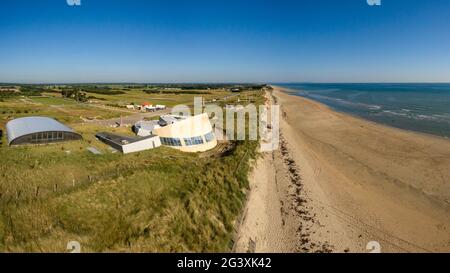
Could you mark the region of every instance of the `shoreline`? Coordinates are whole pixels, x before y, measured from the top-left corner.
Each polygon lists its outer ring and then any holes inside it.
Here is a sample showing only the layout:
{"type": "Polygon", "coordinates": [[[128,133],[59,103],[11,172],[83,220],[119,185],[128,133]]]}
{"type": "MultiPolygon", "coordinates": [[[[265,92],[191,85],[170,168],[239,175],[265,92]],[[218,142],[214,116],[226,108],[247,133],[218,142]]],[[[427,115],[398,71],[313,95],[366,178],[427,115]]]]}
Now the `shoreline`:
{"type": "MultiPolygon", "coordinates": [[[[331,107],[325,104],[306,97],[300,96],[293,94],[289,93],[297,91],[292,89],[272,85],[276,94],[277,93],[279,94],[274,97],[280,98],[280,96],[286,98],[299,98],[304,101],[316,106],[326,113],[331,113],[336,116],[344,118],[362,125],[379,129],[386,132],[397,134],[404,137],[421,138],[426,139],[429,141],[437,141],[444,146],[450,147],[450,139],[442,136],[417,131],[404,129],[376,122],[371,120],[365,119],[356,115],[351,114],[335,110],[331,107]]],[[[445,208],[450,210],[450,191],[448,191],[447,200],[438,200],[432,196],[428,195],[427,196],[428,199],[445,208]]],[[[445,176],[450,184],[450,172],[445,176]]],[[[447,156],[450,156],[450,150],[448,150],[447,156]]],[[[407,190],[417,190],[413,187],[407,190]]]]}
{"type": "MultiPolygon", "coordinates": [[[[271,223],[268,217],[254,217],[255,212],[249,209],[242,226],[253,228],[253,233],[240,232],[236,244],[245,245],[244,238],[253,236],[263,242],[279,242],[294,240],[296,247],[287,252],[369,252],[366,248],[368,242],[375,241],[380,243],[382,252],[448,252],[450,248],[450,191],[449,187],[450,141],[442,137],[414,132],[387,126],[332,110],[327,106],[300,96],[292,96],[275,87],[271,95],[281,106],[280,129],[286,150],[289,154],[288,159],[283,158],[283,151],[274,151],[271,157],[273,161],[265,164],[272,167],[278,175],[267,180],[255,179],[253,175],[248,203],[272,208],[275,202],[283,210],[275,214],[282,216],[288,225],[282,225],[278,236],[268,237],[267,229],[260,227],[271,223]],[[261,195],[258,202],[250,198],[258,193],[254,187],[263,184],[268,188],[272,184],[283,185],[281,191],[265,193],[270,197],[261,195]],[[297,166],[301,187],[292,193],[295,183],[289,180],[290,162],[297,166]],[[295,198],[306,200],[304,206],[298,206],[295,198]]],[[[277,251],[256,245],[255,252],[277,251]]],[[[258,165],[253,172],[258,174],[263,168],[258,165]]],[[[246,248],[241,246],[238,252],[246,248]]],[[[267,161],[267,157],[260,160],[267,161]]]]}
{"type": "Polygon", "coordinates": [[[383,126],[389,128],[422,135],[429,137],[433,137],[438,139],[450,141],[450,137],[447,137],[431,133],[401,128],[397,127],[387,124],[375,121],[359,116],[355,114],[349,113],[335,109],[319,101],[309,98],[294,94],[290,94],[299,91],[297,90],[286,87],[275,85],[269,85],[273,88],[290,96],[300,97],[313,103],[321,104],[320,105],[327,108],[331,111],[348,116],[376,125],[383,126]]]}

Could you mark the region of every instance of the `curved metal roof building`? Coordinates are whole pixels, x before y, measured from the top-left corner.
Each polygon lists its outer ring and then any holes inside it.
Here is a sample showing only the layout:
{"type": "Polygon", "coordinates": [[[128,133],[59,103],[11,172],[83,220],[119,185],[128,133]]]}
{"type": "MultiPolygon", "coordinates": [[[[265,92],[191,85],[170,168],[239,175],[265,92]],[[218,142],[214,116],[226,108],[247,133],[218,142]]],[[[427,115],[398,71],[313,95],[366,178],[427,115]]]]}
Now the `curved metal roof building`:
{"type": "Polygon", "coordinates": [[[71,129],[63,124],[51,118],[45,117],[25,117],[9,121],[6,125],[7,135],[9,145],[32,144],[41,144],[64,141],[81,139],[82,137],[71,129]]]}

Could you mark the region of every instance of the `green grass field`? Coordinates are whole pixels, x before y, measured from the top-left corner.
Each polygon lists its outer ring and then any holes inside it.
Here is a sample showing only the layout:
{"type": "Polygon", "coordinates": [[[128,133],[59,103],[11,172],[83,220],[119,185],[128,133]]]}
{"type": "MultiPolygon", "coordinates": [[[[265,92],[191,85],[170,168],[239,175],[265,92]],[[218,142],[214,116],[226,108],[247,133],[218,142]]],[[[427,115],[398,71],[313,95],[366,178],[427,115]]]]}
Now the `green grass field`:
{"type": "Polygon", "coordinates": [[[83,122],[80,117],[88,118],[86,117],[95,117],[99,119],[105,119],[119,117],[124,113],[105,109],[99,109],[86,104],[80,104],[68,99],[40,97],[33,97],[29,98],[14,98],[5,100],[0,103],[0,129],[4,129],[7,122],[12,119],[29,116],[46,116],[54,118],[62,122],[70,124],[83,122]]]}
{"type": "MultiPolygon", "coordinates": [[[[91,93],[87,93],[87,95],[102,99],[102,103],[118,104],[122,105],[134,103],[137,105],[145,102],[149,102],[155,105],[158,104],[162,104],[171,107],[178,104],[192,104],[194,95],[190,94],[147,94],[141,90],[137,89],[128,91],[124,94],[114,95],[104,95],[91,93]]],[[[212,90],[211,94],[207,94],[197,95],[202,97],[207,100],[218,99],[222,98],[230,94],[230,92],[221,90],[212,90]]]]}
{"type": "MultiPolygon", "coordinates": [[[[248,187],[247,174],[251,167],[251,160],[256,157],[257,142],[247,141],[236,142],[234,148],[226,154],[204,157],[200,154],[189,154],[165,147],[133,154],[112,153],[109,148],[94,138],[96,132],[105,130],[129,134],[129,128],[113,128],[78,123],[77,116],[84,111],[94,111],[104,117],[108,116],[103,110],[71,103],[63,104],[67,114],[48,105],[62,105],[60,98],[31,99],[43,105],[26,104],[16,99],[0,102],[1,110],[5,109],[5,114],[0,110],[2,130],[7,116],[26,115],[23,109],[28,109],[28,115],[48,115],[67,122],[70,126],[83,135],[83,140],[57,144],[38,146],[6,147],[5,143],[0,149],[0,252],[65,252],[68,241],[80,241],[83,252],[208,252],[231,250],[234,225],[245,201],[245,191],[248,187]],[[86,147],[95,147],[104,154],[94,155],[87,151],[86,147]]],[[[175,102],[192,101],[194,95],[171,95],[175,102]]],[[[134,94],[127,98],[122,95],[116,95],[107,102],[119,100],[116,96],[121,96],[128,101],[135,99],[134,94]]],[[[261,103],[261,92],[252,92],[251,96],[261,103]]]]}
{"type": "Polygon", "coordinates": [[[41,97],[31,97],[29,98],[32,102],[40,104],[49,105],[73,105],[77,103],[74,100],[57,97],[51,96],[53,97],[48,96],[45,96],[41,97]]]}

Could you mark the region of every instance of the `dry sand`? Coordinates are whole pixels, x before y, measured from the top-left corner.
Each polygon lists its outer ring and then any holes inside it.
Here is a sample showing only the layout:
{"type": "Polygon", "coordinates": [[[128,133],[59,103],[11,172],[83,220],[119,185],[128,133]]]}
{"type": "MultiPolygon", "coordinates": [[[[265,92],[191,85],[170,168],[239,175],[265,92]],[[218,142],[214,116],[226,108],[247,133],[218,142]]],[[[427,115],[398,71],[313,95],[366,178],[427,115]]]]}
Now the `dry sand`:
{"type": "Polygon", "coordinates": [[[446,139],[385,126],[336,112],[317,102],[283,92],[276,88],[268,98],[281,105],[282,113],[280,120],[281,140],[280,149],[271,153],[266,153],[259,161],[251,176],[251,188],[243,220],[237,235],[235,251],[241,252],[368,252],[367,244],[372,241],[379,242],[382,252],[450,252],[450,141],[446,139]]]}

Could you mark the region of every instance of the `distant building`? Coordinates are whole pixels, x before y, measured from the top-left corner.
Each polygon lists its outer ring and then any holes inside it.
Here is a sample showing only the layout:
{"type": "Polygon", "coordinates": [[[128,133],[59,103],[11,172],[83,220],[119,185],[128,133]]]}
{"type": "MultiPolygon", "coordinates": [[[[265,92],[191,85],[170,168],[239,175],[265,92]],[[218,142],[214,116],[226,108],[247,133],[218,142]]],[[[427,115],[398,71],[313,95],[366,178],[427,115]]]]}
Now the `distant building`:
{"type": "Polygon", "coordinates": [[[165,110],[167,107],[164,105],[156,105],[155,108],[156,106],[156,110],[165,110]]]}
{"type": "Polygon", "coordinates": [[[176,88],[167,87],[163,88],[163,90],[172,91],[182,90],[180,89],[182,88],[176,88]]]}
{"type": "Polygon", "coordinates": [[[0,86],[0,92],[4,91],[5,92],[19,92],[19,89],[17,87],[11,86],[0,86]]]}
{"type": "Polygon", "coordinates": [[[229,91],[234,92],[239,92],[243,91],[243,87],[241,86],[236,86],[229,88],[229,91]]]}
{"type": "Polygon", "coordinates": [[[125,154],[147,150],[155,148],[161,146],[160,140],[158,136],[151,135],[143,138],[136,138],[124,136],[119,135],[106,132],[96,133],[96,138],[115,149],[125,154]]]}
{"type": "Polygon", "coordinates": [[[6,125],[8,142],[9,145],[36,144],[42,144],[66,141],[82,139],[81,135],[76,133],[72,129],[57,121],[51,118],[45,117],[23,117],[25,118],[20,118],[9,121],[6,125]]]}
{"type": "MultiPolygon", "coordinates": [[[[144,102],[142,105],[138,105],[133,108],[136,109],[143,111],[152,112],[166,109],[167,107],[164,105],[154,105],[148,102],[144,102]]],[[[127,107],[128,109],[128,106],[127,107]]]]}

